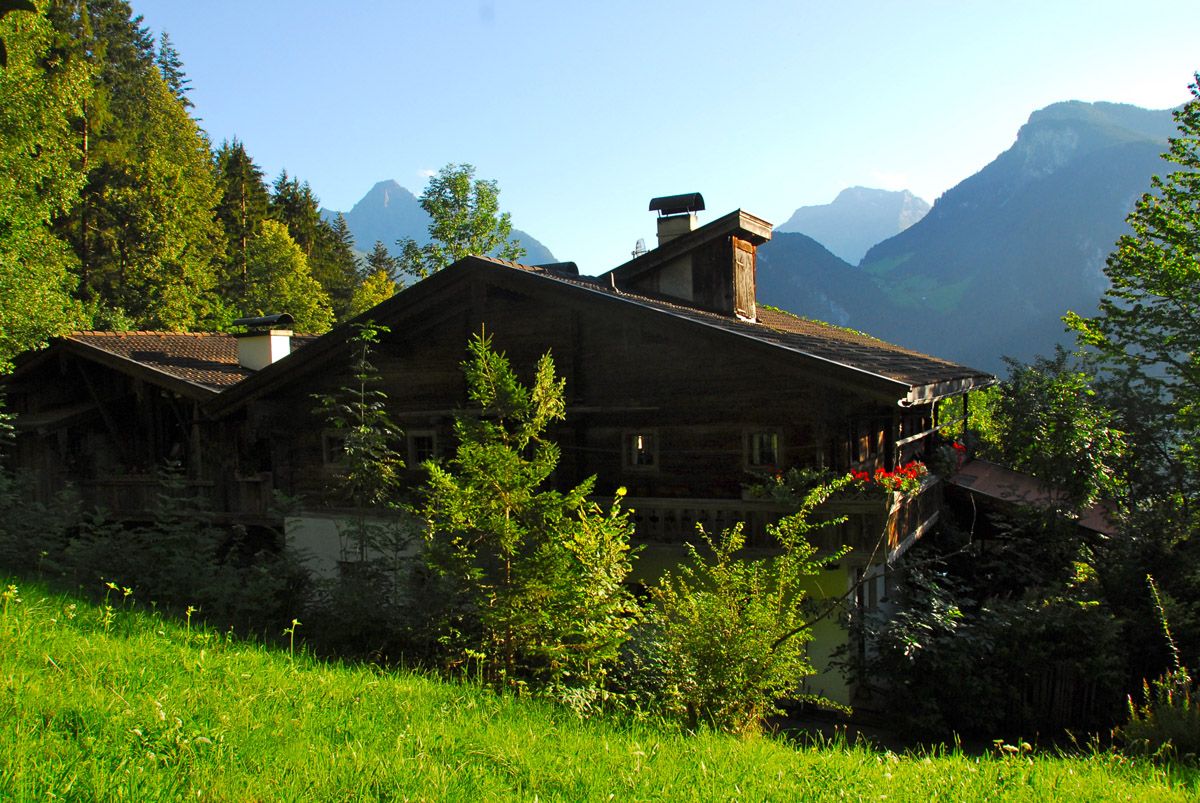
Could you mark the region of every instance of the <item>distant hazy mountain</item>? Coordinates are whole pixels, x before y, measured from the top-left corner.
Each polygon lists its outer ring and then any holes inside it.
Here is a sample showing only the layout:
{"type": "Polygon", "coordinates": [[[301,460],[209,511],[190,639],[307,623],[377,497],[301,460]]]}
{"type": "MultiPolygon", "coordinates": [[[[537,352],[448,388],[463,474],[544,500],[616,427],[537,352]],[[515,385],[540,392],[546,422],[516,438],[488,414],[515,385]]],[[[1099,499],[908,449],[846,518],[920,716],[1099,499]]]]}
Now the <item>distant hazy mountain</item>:
{"type": "Polygon", "coordinates": [[[1159,156],[1175,129],[1170,113],[1108,103],[1058,103],[1034,113],[1020,130],[1014,145],[982,170],[945,193],[919,223],[869,249],[857,270],[879,293],[848,284],[844,269],[826,271],[827,284],[807,277],[807,269],[791,262],[771,267],[804,274],[805,281],[770,285],[780,294],[763,300],[793,310],[813,305],[813,296],[829,296],[820,302],[845,311],[844,323],[891,341],[984,369],[1002,371],[1002,355],[1027,360],[1073,342],[1059,319],[1069,310],[1091,315],[1108,283],[1101,270],[1137,198],[1150,188],[1150,177],[1167,169],[1159,156]]]}
{"type": "Polygon", "coordinates": [[[861,187],[843,189],[831,204],[799,207],[788,220],[776,229],[782,232],[798,232],[807,235],[823,245],[832,253],[851,264],[857,264],[870,247],[905,230],[920,220],[930,209],[929,204],[908,191],[890,191],[861,187]]]}
{"type": "MultiPolygon", "coordinates": [[[[393,180],[380,181],[348,211],[343,214],[355,239],[356,248],[362,252],[369,252],[377,240],[383,242],[393,254],[397,253],[396,240],[410,237],[421,243],[427,242],[430,218],[420,206],[417,197],[393,180]]],[[[514,229],[512,235],[527,251],[522,261],[528,264],[543,264],[557,261],[554,256],[544,245],[527,233],[514,229]]],[[[322,215],[328,220],[334,219],[338,211],[322,209],[322,215]]]]}

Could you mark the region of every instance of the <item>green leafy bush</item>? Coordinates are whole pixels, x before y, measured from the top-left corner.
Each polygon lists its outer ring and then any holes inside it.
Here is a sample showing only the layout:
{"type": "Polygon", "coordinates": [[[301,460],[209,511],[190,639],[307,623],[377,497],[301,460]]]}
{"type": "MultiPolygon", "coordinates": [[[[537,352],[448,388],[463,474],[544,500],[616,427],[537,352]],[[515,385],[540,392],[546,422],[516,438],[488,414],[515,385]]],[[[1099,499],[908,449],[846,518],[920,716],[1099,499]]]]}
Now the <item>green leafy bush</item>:
{"type": "Polygon", "coordinates": [[[701,528],[697,528],[705,553],[688,543],[689,561],[650,589],[651,605],[637,651],[630,654],[644,674],[634,678],[630,692],[640,705],[664,714],[692,729],[702,726],[739,733],[757,731],[781,698],[796,696],[806,677],[814,673],[804,647],[812,639],[802,583],[844,552],[821,560],[804,535],[820,526],[807,523],[812,510],[838,487],[838,482],[811,489],[796,512],[768,530],[782,552],[766,557],[752,558],[740,553],[746,541],[740,523],[712,538],[701,528]]]}

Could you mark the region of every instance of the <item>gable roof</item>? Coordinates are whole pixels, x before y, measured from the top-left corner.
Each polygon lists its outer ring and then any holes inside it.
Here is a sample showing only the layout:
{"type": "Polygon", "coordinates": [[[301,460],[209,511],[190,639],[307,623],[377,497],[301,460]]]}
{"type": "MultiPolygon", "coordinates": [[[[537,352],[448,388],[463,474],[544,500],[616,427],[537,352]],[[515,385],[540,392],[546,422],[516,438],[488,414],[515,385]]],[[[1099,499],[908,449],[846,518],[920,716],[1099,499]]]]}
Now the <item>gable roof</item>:
{"type": "Polygon", "coordinates": [[[995,378],[988,373],[880,341],[862,333],[798,317],[770,308],[761,308],[756,322],[692,308],[666,299],[631,293],[614,287],[608,274],[596,277],[574,275],[547,267],[530,266],[491,257],[470,256],[404,289],[367,312],[318,338],[299,359],[280,361],[220,394],[209,405],[210,411],[218,415],[289,380],[294,374],[310,371],[344,355],[340,348],[352,334],[353,322],[369,320],[388,325],[429,298],[475,278],[499,282],[534,283],[553,292],[567,292],[577,302],[611,303],[636,308],[669,324],[698,327],[736,337],[779,356],[793,357],[812,367],[834,374],[841,380],[872,387],[875,392],[903,405],[923,403],[995,383],[995,378]]]}
{"type": "MultiPolygon", "coordinates": [[[[144,331],[130,332],[80,331],[54,339],[50,348],[40,354],[43,359],[56,349],[83,357],[197,400],[210,398],[250,377],[255,372],[239,366],[237,337],[223,333],[179,333],[144,331]]],[[[314,340],[313,336],[292,336],[293,351],[314,340]]],[[[19,374],[33,365],[33,361],[17,367],[15,374],[19,374]]]]}
{"type": "Polygon", "coordinates": [[[472,258],[555,281],[565,283],[661,312],[667,315],[717,329],[791,352],[802,358],[842,369],[850,373],[883,380],[905,388],[903,403],[917,404],[993,384],[996,378],[988,373],[892,344],[850,329],[799,317],[785,311],[766,306],[758,306],[756,321],[701,310],[663,298],[631,293],[614,288],[607,274],[597,277],[566,276],[543,268],[526,266],[491,258],[472,258]]]}

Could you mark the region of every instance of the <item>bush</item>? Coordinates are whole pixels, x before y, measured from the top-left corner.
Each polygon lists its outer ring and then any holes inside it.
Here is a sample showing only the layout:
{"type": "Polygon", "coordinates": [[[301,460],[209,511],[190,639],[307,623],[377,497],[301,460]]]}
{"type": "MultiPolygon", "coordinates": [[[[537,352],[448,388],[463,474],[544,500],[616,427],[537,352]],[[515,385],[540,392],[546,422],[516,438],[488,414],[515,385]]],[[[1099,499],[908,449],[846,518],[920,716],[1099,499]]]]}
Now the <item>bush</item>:
{"type": "Polygon", "coordinates": [[[753,560],[739,553],[746,542],[740,524],[724,531],[714,540],[701,527],[697,528],[706,556],[689,543],[689,562],[650,589],[652,604],[635,649],[628,652],[643,674],[627,676],[630,682],[629,694],[637,705],[657,711],[693,729],[702,726],[738,733],[758,731],[766,717],[778,711],[777,702],[784,697],[794,698],[807,677],[814,673],[804,646],[812,639],[802,583],[829,561],[839,559],[844,552],[819,560],[804,534],[822,525],[808,525],[808,514],[846,480],[812,489],[795,513],[768,530],[783,553],[753,560]]]}

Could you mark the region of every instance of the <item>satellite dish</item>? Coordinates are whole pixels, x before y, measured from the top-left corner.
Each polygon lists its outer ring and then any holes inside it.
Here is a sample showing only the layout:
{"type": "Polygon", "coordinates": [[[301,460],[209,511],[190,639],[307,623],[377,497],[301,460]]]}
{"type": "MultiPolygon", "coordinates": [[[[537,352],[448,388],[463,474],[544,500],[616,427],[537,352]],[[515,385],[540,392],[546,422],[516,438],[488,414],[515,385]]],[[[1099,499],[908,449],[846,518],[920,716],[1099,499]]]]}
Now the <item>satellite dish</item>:
{"type": "Polygon", "coordinates": [[[634,249],[631,253],[632,257],[637,258],[647,253],[647,250],[644,238],[639,238],[636,242],[634,249]]]}

